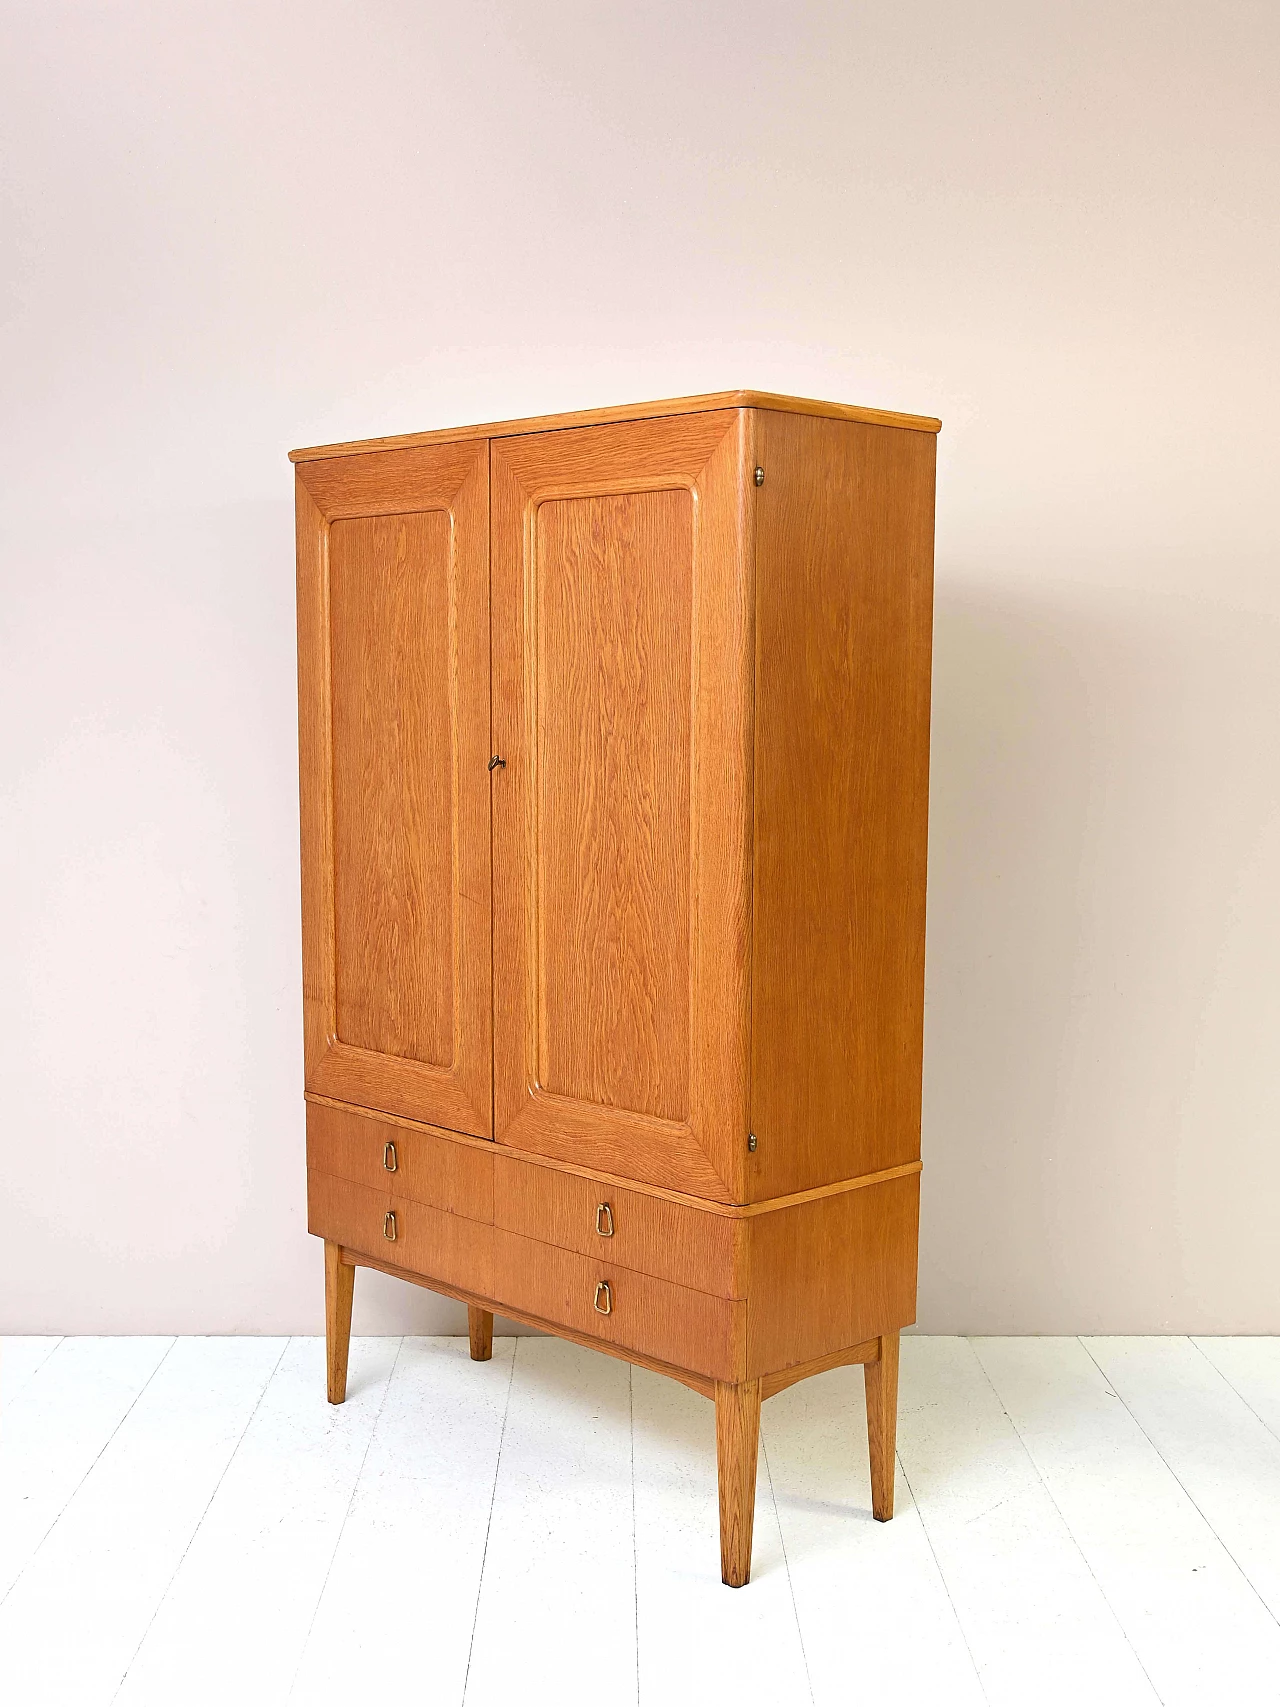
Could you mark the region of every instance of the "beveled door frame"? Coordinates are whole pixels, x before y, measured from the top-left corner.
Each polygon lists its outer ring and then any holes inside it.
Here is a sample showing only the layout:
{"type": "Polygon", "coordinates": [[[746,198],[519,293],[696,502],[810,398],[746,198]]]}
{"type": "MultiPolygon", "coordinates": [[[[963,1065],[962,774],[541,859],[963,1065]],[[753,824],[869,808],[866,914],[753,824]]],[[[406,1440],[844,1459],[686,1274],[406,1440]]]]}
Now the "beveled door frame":
{"type": "Polygon", "coordinates": [[[580,428],[491,441],[491,461],[494,744],[507,762],[494,792],[494,1136],[517,1149],[726,1202],[742,1201],[748,1115],[753,657],[752,411],[722,410],[697,415],[580,428]],[[681,489],[691,492],[694,508],[691,633],[690,920],[690,1075],[688,1120],[677,1121],[548,1093],[538,1084],[539,954],[537,740],[537,514],[540,504],[558,499],[681,489]],[[723,756],[713,775],[707,761],[723,756]]]}
{"type": "Polygon", "coordinates": [[[492,1136],[492,987],[489,694],[488,441],[470,441],[296,463],[300,796],[302,867],[305,1084],[307,1091],[485,1138],[492,1136]],[[336,946],[329,525],[338,520],[442,510],[449,517],[454,810],[453,858],[454,956],[453,1064],[445,1067],[354,1047],[338,1038],[336,946]]]}

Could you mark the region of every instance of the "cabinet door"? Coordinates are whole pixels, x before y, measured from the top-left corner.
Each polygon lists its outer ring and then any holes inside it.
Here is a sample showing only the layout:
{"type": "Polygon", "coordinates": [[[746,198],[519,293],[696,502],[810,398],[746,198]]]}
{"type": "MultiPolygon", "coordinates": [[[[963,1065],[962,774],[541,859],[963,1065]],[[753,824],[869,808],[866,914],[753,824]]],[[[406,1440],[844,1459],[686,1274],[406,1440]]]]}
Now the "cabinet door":
{"type": "Polygon", "coordinates": [[[749,412],[722,412],[536,434],[492,442],[494,751],[504,759],[494,790],[495,1137],[512,1146],[618,1175],[727,1201],[740,1198],[747,1130],[751,644],[749,412]]]}
{"type": "Polygon", "coordinates": [[[480,1136],[491,1136],[491,983],[487,441],[301,462],[297,467],[298,581],[306,1085],[309,1091],[480,1136]]]}

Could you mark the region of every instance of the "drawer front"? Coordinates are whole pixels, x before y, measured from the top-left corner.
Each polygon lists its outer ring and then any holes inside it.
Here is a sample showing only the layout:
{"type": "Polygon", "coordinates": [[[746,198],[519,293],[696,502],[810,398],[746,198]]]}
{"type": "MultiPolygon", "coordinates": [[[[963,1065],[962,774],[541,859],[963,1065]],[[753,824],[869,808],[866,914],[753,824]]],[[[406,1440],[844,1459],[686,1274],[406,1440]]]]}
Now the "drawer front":
{"type": "Polygon", "coordinates": [[[390,1208],[390,1193],[329,1175],[308,1167],[308,1230],[313,1234],[367,1254],[382,1257],[384,1215],[390,1208]]]}
{"type": "Polygon", "coordinates": [[[710,1295],[616,1265],[555,1247],[500,1229],[494,1229],[494,1298],[538,1317],[692,1371],[729,1381],[736,1377],[746,1304],[710,1295]]]}
{"type": "Polygon", "coordinates": [[[381,1261],[485,1297],[492,1295],[493,1277],[492,1227],[409,1199],[310,1169],[308,1173],[309,1231],[381,1261]]]}
{"type": "Polygon", "coordinates": [[[414,1130],[354,1111],[307,1103],[307,1147],[309,1167],[327,1175],[351,1181],[480,1222],[493,1219],[493,1156],[485,1149],[455,1141],[446,1136],[414,1130]]]}
{"type": "Polygon", "coordinates": [[[500,1228],[616,1266],[670,1281],[681,1286],[731,1299],[745,1296],[740,1264],[735,1264],[735,1240],[745,1237],[735,1220],[630,1190],[622,1190],[591,1179],[518,1160],[499,1151],[494,1156],[494,1221],[500,1228]]]}

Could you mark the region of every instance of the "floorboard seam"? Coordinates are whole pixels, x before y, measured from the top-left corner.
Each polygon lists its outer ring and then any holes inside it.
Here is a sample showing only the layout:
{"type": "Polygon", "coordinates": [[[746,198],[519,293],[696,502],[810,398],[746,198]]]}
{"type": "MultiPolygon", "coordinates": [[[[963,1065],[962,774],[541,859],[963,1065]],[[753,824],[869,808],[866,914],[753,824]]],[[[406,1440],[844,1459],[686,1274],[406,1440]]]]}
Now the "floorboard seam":
{"type": "Polygon", "coordinates": [[[766,1478],[777,1524],[785,1574],[789,1591],[809,1696],[811,1704],[815,1702],[812,1675],[810,1670],[796,1598],[794,1583],[790,1570],[784,1534],[765,1441],[761,1433],[759,1445],[765,1468],[766,1478]]]}
{"type": "Polygon", "coordinates": [[[1102,1586],[1082,1545],[1053,1494],[1016,1422],[1010,1414],[981,1357],[969,1339],[969,1348],[1000,1407],[1014,1432],[1016,1439],[1080,1558],[1122,1637],[1147,1681],[1157,1702],[1164,1707],[1164,1701],[1139,1653],[1135,1647],[1123,1622],[1102,1586]]]}
{"type": "Polygon", "coordinates": [[[990,1706],[990,1698],[985,1687],[985,1681],[977,1662],[965,1628],[954,1602],[949,1583],[941,1565],[921,1504],[916,1498],[901,1456],[896,1456],[897,1469],[902,1478],[919,1519],[922,1531],[959,1634],[970,1661],[981,1697],[990,1706]]]}
{"type": "Polygon", "coordinates": [[[394,1376],[403,1348],[405,1336],[401,1335],[359,1466],[353,1479],[351,1489],[316,1602],[302,1643],[286,1697],[286,1702],[292,1698],[340,1545],[389,1394],[394,1376]]]}
{"type": "Polygon", "coordinates": [[[514,1337],[510,1374],[492,1481],[490,1504],[477,1584],[476,1601],[470,1638],[460,1707],[465,1705],[483,1588],[484,1575],[491,1532],[501,1458],[509,1412],[511,1395],[521,1335],[514,1337]]]}
{"type": "MultiPolygon", "coordinates": [[[[19,1394],[26,1389],[58,1349],[66,1341],[67,1335],[54,1336],[54,1342],[39,1361],[28,1373],[25,1379],[10,1393],[5,1396],[6,1407],[12,1404],[19,1394]]],[[[27,1336],[4,1336],[8,1338],[21,1338],[27,1336]]]]}
{"type": "Polygon", "coordinates": [[[90,1475],[172,1351],[177,1342],[177,1336],[173,1336],[167,1348],[137,1392],[68,1496],[0,1599],[0,1607],[4,1604],[61,1520],[90,1475]]]}
{"type": "Polygon", "coordinates": [[[637,1496],[636,1491],[635,1458],[634,1381],[635,1365],[628,1364],[628,1379],[630,1451],[631,1501],[635,1643],[635,1653],[634,1657],[637,1707],[639,1707],[641,1696],[640,1669],[640,1644],[638,1590],[637,1496]]]}
{"type": "Polygon", "coordinates": [[[267,1379],[226,1462],[181,1554],[123,1671],[111,1698],[111,1703],[116,1700],[124,1686],[130,1671],[164,1603],[234,1459],[291,1342],[287,1336],[277,1361],[267,1379]]]}
{"type": "Polygon", "coordinates": [[[1224,1539],[1169,1460],[1120,1393],[1083,1338],[1079,1341],[1101,1374],[1109,1390],[1113,1392],[1162,1461],[1200,1517],[1264,1609],[1272,1622],[1280,1626],[1280,1620],[1224,1539]]]}
{"type": "Polygon", "coordinates": [[[1194,1347],[1231,1391],[1236,1395],[1261,1425],[1274,1438],[1280,1441],[1280,1435],[1253,1406],[1231,1379],[1221,1369],[1199,1344],[1196,1336],[1187,1336],[1190,1344],[1194,1347]]]}

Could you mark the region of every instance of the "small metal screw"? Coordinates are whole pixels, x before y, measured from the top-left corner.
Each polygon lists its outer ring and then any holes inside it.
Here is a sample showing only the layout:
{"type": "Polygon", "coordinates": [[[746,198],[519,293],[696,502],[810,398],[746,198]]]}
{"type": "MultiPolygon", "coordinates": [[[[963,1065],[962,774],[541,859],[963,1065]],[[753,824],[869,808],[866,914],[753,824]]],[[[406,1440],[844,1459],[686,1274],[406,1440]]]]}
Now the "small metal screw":
{"type": "Polygon", "coordinates": [[[748,1148],[749,1152],[755,1152],[757,1149],[757,1137],[755,1133],[750,1133],[748,1137],[748,1148]]]}
{"type": "Polygon", "coordinates": [[[763,486],[765,478],[765,472],[763,467],[756,466],[754,470],[754,482],[757,488],[763,486]]]}
{"type": "Polygon", "coordinates": [[[498,755],[494,755],[490,758],[487,769],[491,772],[496,768],[505,768],[506,761],[498,755]]]}

